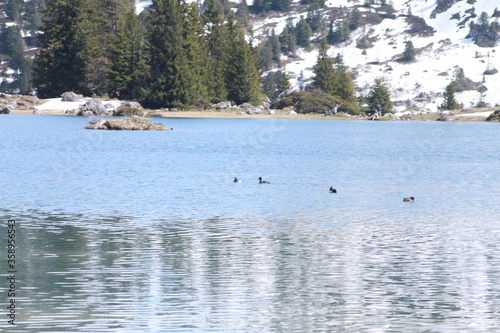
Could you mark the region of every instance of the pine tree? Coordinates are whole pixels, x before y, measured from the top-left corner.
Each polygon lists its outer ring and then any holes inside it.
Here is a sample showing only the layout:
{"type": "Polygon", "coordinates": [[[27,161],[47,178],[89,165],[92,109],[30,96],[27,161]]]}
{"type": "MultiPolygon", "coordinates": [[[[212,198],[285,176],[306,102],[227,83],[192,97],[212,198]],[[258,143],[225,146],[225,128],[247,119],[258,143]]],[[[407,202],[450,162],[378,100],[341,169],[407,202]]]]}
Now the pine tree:
{"type": "Polygon", "coordinates": [[[387,87],[382,79],[375,79],[374,85],[371,88],[369,93],[367,97],[367,102],[373,110],[380,104],[382,112],[386,113],[391,112],[393,108],[393,104],[390,99],[390,95],[389,91],[387,87]]]}
{"type": "Polygon", "coordinates": [[[39,37],[41,44],[40,52],[35,59],[33,83],[40,98],[47,98],[56,97],[67,91],[73,91],[77,93],[88,94],[85,82],[86,66],[85,58],[86,46],[86,31],[82,28],[83,24],[82,19],[83,0],[51,0],[48,4],[45,14],[45,23],[41,28],[43,34],[39,37]]]}
{"type": "Polygon", "coordinates": [[[237,13],[238,21],[242,26],[247,27],[249,23],[249,8],[247,3],[246,0],[242,0],[238,5],[237,9],[237,13]]]}
{"type": "Polygon", "coordinates": [[[232,42],[231,49],[231,56],[229,62],[227,74],[227,82],[228,98],[238,104],[246,102],[257,102],[260,94],[259,75],[256,66],[256,60],[252,50],[246,41],[243,30],[237,25],[230,21],[229,28],[230,38],[232,42]]]}
{"type": "Polygon", "coordinates": [[[184,19],[181,4],[179,0],[153,0],[153,4],[150,8],[151,12],[149,16],[150,24],[150,54],[149,54],[151,70],[149,84],[144,103],[153,107],[177,107],[187,102],[187,90],[189,85],[188,78],[188,61],[185,48],[184,25],[184,19]]]}
{"type": "Polygon", "coordinates": [[[208,65],[208,48],[204,41],[204,31],[201,17],[197,5],[193,3],[184,5],[184,14],[185,18],[184,25],[184,48],[187,59],[187,67],[186,71],[187,77],[187,87],[185,103],[195,105],[205,105],[208,99],[208,91],[206,81],[208,73],[207,69],[208,65]]]}
{"type": "Polygon", "coordinates": [[[328,47],[326,39],[322,39],[319,47],[319,51],[318,55],[317,62],[313,67],[313,71],[314,75],[312,85],[317,88],[329,94],[333,94],[335,90],[336,84],[336,75],[334,67],[334,59],[327,54],[328,47]]]}
{"type": "Polygon", "coordinates": [[[312,34],[312,30],[311,28],[305,19],[301,16],[300,20],[297,24],[297,25],[295,29],[297,46],[306,47],[310,46],[311,42],[310,39],[312,34]]]}
{"type": "Polygon", "coordinates": [[[20,9],[18,0],[8,0],[7,4],[6,5],[5,12],[8,18],[13,21],[19,22],[20,20],[20,9]]]}
{"type": "Polygon", "coordinates": [[[137,99],[141,98],[142,86],[146,77],[148,69],[144,57],[145,48],[144,35],[144,30],[139,21],[134,9],[132,7],[128,12],[125,18],[119,22],[116,34],[116,39],[111,48],[112,52],[110,59],[111,63],[109,71],[109,92],[111,96],[115,96],[127,99],[137,99]]]}
{"type": "Polygon", "coordinates": [[[270,69],[272,65],[273,55],[273,48],[271,43],[269,39],[259,47],[258,55],[258,59],[259,67],[266,71],[270,69]]]}
{"type": "Polygon", "coordinates": [[[321,18],[320,7],[318,3],[314,3],[309,6],[307,15],[306,20],[313,32],[315,32],[320,28],[321,24],[321,18]]]}
{"type": "Polygon", "coordinates": [[[109,59],[111,55],[111,49],[109,46],[115,42],[116,34],[119,23],[125,16],[127,12],[127,8],[123,0],[87,0],[88,4],[85,11],[85,29],[90,32],[88,35],[86,61],[86,73],[87,87],[95,95],[102,95],[108,91],[108,85],[109,59]]]}
{"type": "Polygon", "coordinates": [[[413,61],[415,58],[415,50],[412,41],[407,41],[405,44],[405,49],[403,55],[403,59],[406,61],[413,61]]]}
{"type": "Polygon", "coordinates": [[[281,70],[277,73],[279,73],[279,91],[282,92],[291,89],[290,76],[285,72],[281,70]]]}
{"type": "Polygon", "coordinates": [[[281,47],[279,39],[274,29],[273,29],[270,38],[269,36],[269,41],[271,45],[272,49],[272,57],[273,61],[279,62],[281,53],[281,47]]]}
{"type": "Polygon", "coordinates": [[[455,94],[456,90],[453,82],[449,84],[448,84],[445,89],[444,100],[443,104],[441,104],[441,109],[446,110],[452,110],[460,108],[460,106],[457,102],[455,98],[455,94]]]}
{"type": "Polygon", "coordinates": [[[225,23],[226,19],[223,9],[218,0],[207,0],[206,9],[203,14],[205,25],[207,31],[206,40],[209,54],[207,80],[208,94],[213,102],[227,100],[228,92],[226,86],[227,66],[228,68],[230,49],[229,44],[228,29],[225,23]]]}

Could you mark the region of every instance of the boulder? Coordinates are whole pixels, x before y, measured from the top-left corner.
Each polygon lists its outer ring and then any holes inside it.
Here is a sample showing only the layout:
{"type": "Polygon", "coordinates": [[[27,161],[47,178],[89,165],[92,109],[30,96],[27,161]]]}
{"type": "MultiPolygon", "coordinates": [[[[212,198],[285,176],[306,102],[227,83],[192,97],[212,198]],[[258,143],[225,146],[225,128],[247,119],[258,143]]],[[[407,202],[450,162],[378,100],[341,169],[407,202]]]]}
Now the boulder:
{"type": "Polygon", "coordinates": [[[106,113],[106,108],[102,103],[100,100],[94,99],[90,99],[83,105],[78,108],[74,113],[76,115],[83,115],[87,116],[92,115],[111,115],[113,111],[108,111],[110,112],[106,113]]]}
{"type": "Polygon", "coordinates": [[[83,99],[83,95],[80,95],[73,92],[66,92],[62,94],[62,101],[73,102],[77,102],[83,99]]]}
{"type": "Polygon", "coordinates": [[[0,108],[0,114],[9,114],[14,111],[15,107],[11,105],[7,105],[5,106],[0,108]]]}
{"type": "Polygon", "coordinates": [[[223,101],[225,102],[220,102],[216,104],[215,103],[212,107],[218,110],[223,109],[228,109],[232,108],[231,102],[229,101],[223,101]]]}
{"type": "Polygon", "coordinates": [[[143,117],[137,116],[132,116],[121,119],[120,118],[98,119],[92,118],[89,122],[85,127],[87,129],[115,130],[167,130],[167,128],[162,124],[153,123],[152,121],[143,117]]]}
{"type": "Polygon", "coordinates": [[[499,122],[500,122],[500,110],[496,110],[486,118],[486,121],[499,122]]]}

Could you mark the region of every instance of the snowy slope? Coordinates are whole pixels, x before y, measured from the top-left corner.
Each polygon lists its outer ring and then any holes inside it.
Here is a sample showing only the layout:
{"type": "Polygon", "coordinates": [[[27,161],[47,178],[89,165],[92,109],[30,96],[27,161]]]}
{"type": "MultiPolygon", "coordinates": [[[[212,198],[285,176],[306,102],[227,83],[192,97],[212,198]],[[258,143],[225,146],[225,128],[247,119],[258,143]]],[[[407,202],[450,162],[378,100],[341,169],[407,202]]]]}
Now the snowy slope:
{"type": "MultiPolygon", "coordinates": [[[[458,13],[462,19],[468,15],[466,11],[473,7],[478,17],[483,10],[491,16],[499,4],[490,0],[478,0],[472,5],[463,0],[457,3],[446,11],[431,18],[431,14],[436,7],[436,1],[414,0],[409,2],[412,14],[423,18],[429,26],[435,29],[435,33],[429,37],[419,37],[405,32],[408,28],[404,15],[408,13],[408,1],[394,0],[393,5],[397,12],[397,19],[385,19],[378,25],[369,25],[364,28],[371,38],[378,38],[372,48],[367,49],[367,55],[362,55],[362,49],[356,48],[356,39],[363,35],[363,29],[360,28],[351,33],[350,41],[330,48],[329,53],[333,56],[339,53],[343,55],[344,62],[357,73],[355,83],[358,89],[367,89],[373,82],[375,78],[384,78],[390,87],[394,101],[407,102],[399,109],[405,109],[407,105],[435,112],[442,101],[441,95],[446,87],[451,82],[456,65],[462,67],[466,77],[476,82],[483,81],[483,73],[488,67],[500,69],[499,47],[489,48],[481,48],[474,44],[472,40],[465,38],[469,31],[468,27],[458,27],[459,20],[450,20],[453,14],[458,13]],[[405,43],[408,39],[412,41],[417,52],[416,60],[410,64],[396,61],[403,54],[405,43]]],[[[298,57],[284,67],[294,78],[303,70],[306,78],[312,76],[312,66],[316,63],[317,51],[305,52],[298,50],[298,57]]],[[[285,14],[253,24],[256,36],[272,25],[278,34],[282,30],[288,17],[297,19],[302,13],[292,12],[290,16],[285,14]]],[[[496,93],[500,88],[500,74],[484,77],[487,90],[483,97],[483,101],[492,105],[500,104],[500,95],[496,93]]],[[[478,91],[469,91],[456,94],[457,100],[467,107],[476,105],[481,97],[478,91]]],[[[327,6],[332,7],[361,5],[365,1],[329,0],[327,6]]],[[[373,11],[376,9],[359,7],[359,11],[373,11]]]]}

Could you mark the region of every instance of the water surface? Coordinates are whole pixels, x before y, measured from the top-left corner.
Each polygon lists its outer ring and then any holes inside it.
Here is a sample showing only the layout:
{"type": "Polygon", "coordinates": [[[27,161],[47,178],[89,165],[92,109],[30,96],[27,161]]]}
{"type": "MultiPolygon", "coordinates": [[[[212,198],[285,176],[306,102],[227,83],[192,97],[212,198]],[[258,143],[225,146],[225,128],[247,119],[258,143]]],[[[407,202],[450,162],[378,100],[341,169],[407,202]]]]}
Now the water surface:
{"type": "MultiPolygon", "coordinates": [[[[497,332],[500,326],[499,191],[499,124],[479,123],[216,119],[153,119],[176,129],[166,132],[95,131],[82,129],[88,119],[75,117],[8,115],[0,118],[1,186],[0,221],[16,218],[19,249],[19,323],[13,331],[24,332],[78,331],[94,332],[497,332]],[[414,203],[403,203],[403,196],[416,196],[414,203]],[[259,175],[272,184],[257,184],[259,175]],[[328,193],[330,185],[339,190],[337,194],[328,193]],[[233,176],[242,179],[242,183],[232,183],[233,176]]],[[[5,295],[6,285],[0,283],[0,293],[5,295]]],[[[5,272],[5,261],[1,261],[0,273],[5,272]]],[[[5,244],[6,232],[1,233],[0,241],[5,244]]]]}

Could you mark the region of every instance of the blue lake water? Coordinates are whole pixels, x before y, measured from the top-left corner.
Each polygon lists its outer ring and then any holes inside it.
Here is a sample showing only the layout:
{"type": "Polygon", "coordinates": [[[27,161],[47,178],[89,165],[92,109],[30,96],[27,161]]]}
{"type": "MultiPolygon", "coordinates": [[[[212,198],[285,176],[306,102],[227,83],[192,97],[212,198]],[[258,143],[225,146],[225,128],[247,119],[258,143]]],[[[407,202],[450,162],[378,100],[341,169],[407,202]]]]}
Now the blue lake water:
{"type": "MultiPolygon", "coordinates": [[[[9,327],[3,312],[0,327],[17,332],[341,332],[498,332],[500,328],[500,142],[499,124],[446,122],[398,122],[237,119],[153,119],[175,129],[165,132],[94,131],[83,129],[88,119],[76,117],[3,115],[0,119],[0,212],[2,249],[7,240],[7,219],[17,220],[17,326],[9,327]],[[407,196],[415,196],[415,202],[402,202],[407,196]],[[258,176],[272,184],[258,184],[258,176]],[[337,189],[337,194],[328,193],[330,185],[337,189]],[[234,176],[243,182],[232,183],[234,176]]],[[[6,250],[2,250],[0,274],[6,275],[6,250]]],[[[7,283],[0,283],[0,295],[6,295],[7,283]]]]}

